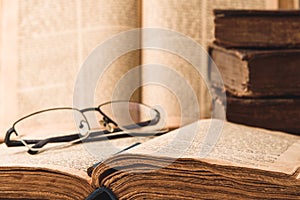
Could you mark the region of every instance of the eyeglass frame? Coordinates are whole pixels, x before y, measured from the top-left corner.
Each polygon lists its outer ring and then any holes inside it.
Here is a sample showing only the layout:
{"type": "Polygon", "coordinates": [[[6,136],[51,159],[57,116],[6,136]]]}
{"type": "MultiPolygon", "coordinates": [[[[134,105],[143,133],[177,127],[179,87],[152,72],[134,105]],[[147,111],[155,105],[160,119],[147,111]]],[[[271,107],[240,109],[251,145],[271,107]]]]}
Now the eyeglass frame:
{"type": "MultiPolygon", "coordinates": [[[[117,101],[111,101],[100,104],[98,107],[93,107],[81,109],[70,107],[61,107],[46,109],[34,112],[21,118],[14,122],[12,127],[6,132],[6,135],[4,140],[5,144],[9,147],[26,146],[22,141],[16,140],[11,140],[12,133],[15,133],[17,137],[18,134],[15,128],[16,124],[23,120],[35,115],[45,112],[57,110],[72,110],[80,112],[84,118],[87,124],[89,130],[86,137],[80,138],[80,133],[70,134],[71,135],[53,137],[47,138],[40,140],[26,140],[26,144],[31,144],[35,145],[31,148],[39,148],[36,150],[29,149],[27,153],[34,154],[38,153],[38,150],[44,146],[49,143],[64,142],[69,142],[76,143],[82,141],[91,135],[90,129],[90,125],[84,113],[91,111],[95,111],[99,112],[99,114],[103,116],[102,120],[103,120],[105,124],[113,124],[116,128],[112,129],[114,131],[104,130],[96,132],[92,132],[100,136],[101,134],[106,135],[110,133],[114,133],[122,131],[118,124],[105,114],[100,108],[105,105],[112,103],[124,102],[140,104],[149,108],[156,112],[156,115],[153,119],[126,126],[129,130],[131,126],[137,127],[136,125],[143,127],[150,125],[154,125],[158,123],[160,119],[160,112],[156,109],[148,105],[139,102],[122,100],[117,101]],[[33,147],[39,143],[38,147],[33,147]]],[[[117,136],[113,138],[118,138],[117,136]]],[[[119,136],[122,137],[122,135],[119,136]]]]}

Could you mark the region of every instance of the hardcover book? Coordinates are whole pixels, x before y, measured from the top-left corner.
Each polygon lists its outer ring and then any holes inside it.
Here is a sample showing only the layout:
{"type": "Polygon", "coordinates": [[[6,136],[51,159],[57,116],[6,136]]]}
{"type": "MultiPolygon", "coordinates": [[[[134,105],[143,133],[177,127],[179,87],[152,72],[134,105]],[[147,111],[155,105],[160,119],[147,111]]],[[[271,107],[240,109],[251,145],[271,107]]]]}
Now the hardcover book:
{"type": "MultiPolygon", "coordinates": [[[[299,69],[300,62],[299,58],[300,54],[300,49],[263,50],[247,49],[227,49],[213,44],[210,48],[210,55],[221,73],[226,90],[237,97],[251,97],[284,96],[300,96],[300,67],[299,69]]],[[[222,84],[219,82],[213,82],[215,87],[220,88],[222,84]]],[[[211,71],[212,80],[214,80],[215,73],[211,71]]]]}
{"type": "MultiPolygon", "coordinates": [[[[48,151],[35,155],[29,155],[20,147],[8,148],[2,143],[0,153],[1,158],[0,177],[0,199],[133,199],[266,199],[297,199],[300,195],[300,137],[281,132],[277,132],[219,121],[220,120],[202,120],[146,141],[139,145],[121,153],[109,156],[89,170],[90,178],[86,172],[88,167],[99,161],[86,151],[82,143],[58,150],[48,151]],[[216,137],[216,143],[209,143],[210,147],[206,154],[201,153],[209,144],[205,142],[208,137],[216,137]],[[216,133],[217,127],[221,128],[219,133],[216,133]],[[209,131],[213,135],[206,135],[209,131]]],[[[114,144],[131,144],[136,142],[137,138],[110,141],[114,144]]],[[[105,147],[103,142],[102,146],[104,151],[105,147]]]]}
{"type": "MultiPolygon", "coordinates": [[[[226,100],[226,119],[231,122],[245,124],[250,126],[254,126],[273,130],[277,130],[292,133],[299,135],[300,131],[299,119],[300,115],[300,98],[260,98],[241,98],[230,95],[227,95],[226,100]]],[[[225,109],[225,106],[223,105],[221,100],[217,98],[214,102],[214,106],[217,104],[225,109]]]]}
{"type": "Polygon", "coordinates": [[[300,28],[300,10],[225,10],[218,10],[214,10],[215,20],[215,43],[225,47],[260,48],[277,48],[286,47],[290,48],[295,47],[300,47],[300,38],[298,33],[300,28]]]}

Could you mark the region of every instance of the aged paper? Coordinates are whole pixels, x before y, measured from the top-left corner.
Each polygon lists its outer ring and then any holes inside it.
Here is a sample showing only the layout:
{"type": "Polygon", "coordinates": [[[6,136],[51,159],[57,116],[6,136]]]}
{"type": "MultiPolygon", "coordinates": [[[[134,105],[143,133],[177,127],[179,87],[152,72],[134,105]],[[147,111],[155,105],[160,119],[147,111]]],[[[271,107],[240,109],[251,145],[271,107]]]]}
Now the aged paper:
{"type": "MultiPolygon", "coordinates": [[[[152,27],[168,29],[181,33],[193,39],[205,48],[212,38],[213,26],[212,8],[250,8],[255,9],[276,8],[278,4],[277,0],[252,1],[248,2],[241,0],[215,0],[211,1],[193,0],[186,2],[171,0],[125,0],[120,2],[100,0],[44,1],[35,2],[31,0],[1,0],[1,36],[0,40],[1,64],[1,82],[0,123],[1,139],[7,129],[20,117],[38,110],[58,106],[72,106],[73,100],[74,83],[82,63],[92,50],[101,43],[121,32],[141,27],[152,27]]],[[[130,69],[141,64],[159,64],[167,66],[173,69],[188,82],[194,91],[199,102],[201,118],[210,117],[211,100],[209,93],[201,76],[196,75],[195,71],[189,62],[177,55],[156,50],[146,50],[142,52],[137,51],[122,55],[111,63],[109,67],[102,75],[95,90],[94,104],[99,104],[111,99],[117,83],[130,69]]],[[[158,85],[149,85],[144,88],[142,96],[140,88],[132,96],[133,100],[142,100],[151,105],[159,105],[164,108],[168,117],[167,124],[173,127],[180,125],[180,108],[188,107],[180,104],[190,104],[189,100],[182,101],[176,97],[173,91],[158,85]]],[[[207,76],[206,61],[203,57],[203,76],[207,76]]],[[[151,76],[152,71],[143,73],[143,77],[151,76]]],[[[136,76],[133,81],[140,82],[142,76],[136,76]]],[[[171,81],[173,77],[165,78],[171,81]]],[[[177,88],[182,89],[180,83],[177,88]]]]}
{"type": "Polygon", "coordinates": [[[289,174],[293,174],[300,166],[300,155],[298,154],[300,146],[300,137],[280,132],[272,131],[235,124],[227,122],[222,122],[218,120],[201,120],[187,126],[169,133],[132,149],[127,153],[146,154],[152,156],[157,156],[179,158],[192,158],[223,165],[240,166],[282,172],[289,174]],[[211,136],[216,138],[216,143],[212,145],[208,153],[204,156],[203,151],[211,144],[207,138],[211,136]],[[222,131],[218,134],[215,133],[220,130],[222,131]]]}
{"type": "MultiPolygon", "coordinates": [[[[132,145],[136,145],[140,143],[143,143],[153,138],[151,137],[132,137],[108,140],[101,136],[99,137],[104,138],[102,141],[94,141],[77,144],[66,146],[59,148],[53,148],[46,151],[41,152],[35,155],[31,155],[27,153],[27,149],[25,146],[19,147],[8,147],[4,144],[0,144],[0,155],[1,159],[0,166],[22,166],[54,168],[57,169],[61,168],[65,170],[71,169],[80,171],[86,174],[87,168],[131,146],[132,145]]],[[[116,135],[121,133],[115,133],[116,135]]]]}
{"type": "MultiPolygon", "coordinates": [[[[203,1],[197,0],[188,1],[164,0],[145,0],[142,5],[142,25],[146,28],[158,28],[167,29],[171,31],[175,31],[190,37],[200,44],[203,39],[202,30],[202,12],[201,10],[203,1]]],[[[162,107],[166,113],[168,126],[175,127],[179,126],[182,122],[181,121],[180,109],[186,109],[190,103],[189,97],[182,97],[178,91],[182,90],[186,90],[184,81],[180,81],[172,75],[165,75],[162,79],[166,79],[173,88],[169,88],[165,85],[159,83],[145,86],[142,93],[142,98],[145,103],[162,107]]],[[[178,76],[182,76],[192,88],[192,89],[197,97],[198,102],[202,102],[203,91],[201,86],[205,84],[203,80],[194,67],[186,60],[181,55],[177,55],[170,51],[169,52],[157,49],[153,50],[145,49],[142,53],[142,63],[145,65],[149,64],[160,65],[173,70],[178,76]]],[[[145,81],[159,72],[148,70],[142,72],[142,79],[145,81]]],[[[205,112],[203,107],[198,103],[198,108],[202,114],[205,112]]],[[[161,35],[153,35],[153,37],[159,38],[161,35]]],[[[193,52],[188,52],[192,54],[193,52]]]]}
{"type": "MultiPolygon", "coordinates": [[[[209,43],[213,41],[213,9],[218,8],[253,9],[274,9],[278,7],[278,0],[256,0],[252,1],[236,0],[193,0],[189,1],[163,0],[144,0],[142,6],[142,27],[148,28],[150,27],[167,29],[181,33],[194,40],[205,49],[209,43]]],[[[166,52],[159,50],[143,50],[142,55],[142,64],[147,64],[162,65],[170,68],[185,79],[194,91],[197,96],[200,110],[200,118],[209,118],[211,115],[211,104],[212,100],[208,90],[207,85],[204,81],[207,76],[207,58],[205,55],[201,58],[202,66],[200,77],[191,64],[179,55],[175,55],[171,52],[166,52]]],[[[181,125],[181,109],[187,108],[191,103],[188,96],[186,99],[179,99],[180,95],[163,85],[155,84],[144,86],[142,94],[143,101],[151,105],[158,105],[164,108],[167,118],[167,125],[174,127],[181,125]]],[[[142,76],[143,80],[155,75],[153,71],[143,71],[142,76]]],[[[183,82],[177,81],[176,86],[180,90],[185,90],[183,82]]],[[[171,83],[175,81],[173,76],[165,76],[164,79],[171,83]]],[[[153,35],[153,37],[159,38],[159,35],[153,35]]],[[[191,54],[194,52],[188,52],[191,54]]]]}
{"type": "MultiPolygon", "coordinates": [[[[52,1],[12,0],[2,0],[1,5],[1,36],[0,44],[1,60],[0,89],[1,93],[0,112],[0,138],[4,137],[5,131],[20,117],[42,109],[64,106],[73,107],[73,94],[76,78],[83,62],[96,46],[117,34],[124,31],[140,27],[140,0],[113,1],[97,0],[52,1]]],[[[139,52],[132,52],[115,59],[99,79],[94,95],[95,106],[111,99],[117,81],[130,69],[140,64],[139,52]]],[[[139,101],[139,91],[131,98],[139,101]]],[[[134,81],[139,81],[140,75],[138,75],[134,81]]]]}

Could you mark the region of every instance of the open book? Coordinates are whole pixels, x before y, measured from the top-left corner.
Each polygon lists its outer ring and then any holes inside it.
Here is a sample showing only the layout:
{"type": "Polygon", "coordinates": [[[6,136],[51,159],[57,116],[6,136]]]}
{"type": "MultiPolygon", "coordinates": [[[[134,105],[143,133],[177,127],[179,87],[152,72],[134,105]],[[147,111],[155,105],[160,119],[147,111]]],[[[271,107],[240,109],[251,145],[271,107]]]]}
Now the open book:
{"type": "MultiPolygon", "coordinates": [[[[87,152],[82,144],[75,145],[67,148],[45,152],[37,155],[29,155],[21,148],[8,148],[2,143],[0,153],[0,199],[25,199],[30,198],[39,199],[43,198],[54,199],[83,199],[89,197],[108,199],[248,199],[297,199],[300,195],[300,137],[280,132],[276,132],[234,124],[212,119],[214,120],[201,120],[153,139],[134,138],[111,141],[109,142],[122,148],[133,144],[142,139],[143,143],[124,152],[103,158],[102,162],[95,166],[89,178],[86,172],[87,168],[98,161],[87,152]],[[217,143],[211,143],[209,150],[204,153],[209,130],[213,137],[217,137],[217,143]],[[216,134],[217,129],[222,127],[220,134],[216,134]]],[[[105,151],[105,143],[99,143],[102,147],[105,151]]]]}
{"type": "MultiPolygon", "coordinates": [[[[147,28],[152,27],[173,30],[181,33],[194,40],[205,48],[213,37],[213,9],[217,8],[278,9],[278,0],[254,0],[250,1],[238,0],[191,0],[187,1],[169,0],[126,0],[118,1],[96,0],[80,1],[82,0],[66,1],[57,0],[33,2],[28,0],[0,0],[0,94],[1,98],[0,105],[0,140],[13,121],[22,116],[35,111],[52,107],[67,106],[72,106],[74,85],[81,64],[95,47],[104,41],[122,32],[139,28],[147,28]]],[[[158,64],[170,67],[186,79],[187,83],[191,85],[200,103],[201,118],[210,117],[210,98],[205,84],[194,72],[191,64],[183,58],[170,52],[155,50],[138,50],[126,54],[113,61],[108,69],[99,79],[99,83],[95,91],[95,104],[110,101],[116,84],[127,72],[137,66],[145,64],[158,64]]],[[[168,118],[167,125],[172,126],[179,126],[180,112],[180,106],[184,102],[179,102],[175,92],[154,84],[145,86],[135,92],[132,99],[151,105],[159,105],[164,108],[168,118]]],[[[133,82],[143,82],[143,77],[151,76],[151,72],[142,72],[133,78],[133,82]]],[[[174,77],[163,77],[164,80],[170,81],[174,77]]],[[[203,65],[203,72],[207,71],[207,66],[203,65]]],[[[182,85],[176,85],[182,91],[182,85]]],[[[160,38],[154,34],[153,38],[160,38]]],[[[132,44],[129,40],[127,45],[132,44]]],[[[191,103],[186,100],[186,104],[191,103]]],[[[114,48],[118,48],[117,44],[114,48]]]]}

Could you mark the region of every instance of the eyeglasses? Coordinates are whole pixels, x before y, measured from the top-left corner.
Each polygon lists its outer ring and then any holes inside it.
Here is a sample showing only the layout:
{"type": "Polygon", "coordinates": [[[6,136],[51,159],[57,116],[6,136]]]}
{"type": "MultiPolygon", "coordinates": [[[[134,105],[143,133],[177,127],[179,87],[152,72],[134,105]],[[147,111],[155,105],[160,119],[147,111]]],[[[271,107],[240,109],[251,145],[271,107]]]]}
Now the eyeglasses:
{"type": "Polygon", "coordinates": [[[105,139],[114,139],[124,137],[139,135],[147,135],[160,134],[166,132],[167,130],[163,129],[164,123],[159,111],[147,105],[141,103],[130,101],[110,101],[102,104],[96,107],[81,109],[66,107],[48,109],[35,112],[16,121],[10,129],[6,132],[5,142],[8,147],[24,146],[28,148],[28,153],[35,154],[50,148],[64,146],[80,142],[81,141],[91,141],[100,136],[100,141],[105,135],[105,139]],[[104,130],[99,130],[100,127],[105,128],[104,130]],[[121,133],[122,134],[111,134],[114,133],[121,133]]]}

